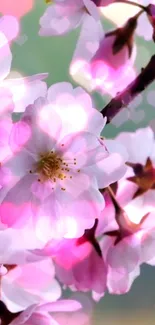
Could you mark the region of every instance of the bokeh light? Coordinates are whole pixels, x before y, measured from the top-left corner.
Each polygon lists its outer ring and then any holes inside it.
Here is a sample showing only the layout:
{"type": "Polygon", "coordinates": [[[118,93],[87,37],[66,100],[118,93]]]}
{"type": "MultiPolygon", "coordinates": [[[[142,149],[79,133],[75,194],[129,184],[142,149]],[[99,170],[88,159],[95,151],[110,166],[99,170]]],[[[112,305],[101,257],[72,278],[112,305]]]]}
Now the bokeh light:
{"type": "Polygon", "coordinates": [[[10,0],[1,0],[0,3],[0,13],[4,15],[8,15],[7,14],[15,16],[18,18],[20,18],[25,15],[32,10],[34,4],[34,0],[14,0],[16,1],[10,0]]]}

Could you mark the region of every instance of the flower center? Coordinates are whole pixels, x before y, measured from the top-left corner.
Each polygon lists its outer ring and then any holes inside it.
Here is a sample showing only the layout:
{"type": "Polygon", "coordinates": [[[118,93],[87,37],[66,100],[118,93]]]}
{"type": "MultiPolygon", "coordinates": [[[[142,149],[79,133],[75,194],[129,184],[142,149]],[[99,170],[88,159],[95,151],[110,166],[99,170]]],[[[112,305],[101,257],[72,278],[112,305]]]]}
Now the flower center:
{"type": "MultiPolygon", "coordinates": [[[[74,176],[71,174],[71,170],[70,167],[77,164],[76,159],[76,158],[65,160],[57,153],[53,151],[49,151],[51,152],[47,152],[40,154],[40,158],[36,164],[35,163],[34,170],[33,170],[28,171],[31,173],[35,173],[39,174],[39,176],[38,181],[43,183],[44,182],[49,181],[49,180],[55,183],[57,180],[61,180],[61,181],[67,178],[71,178],[74,176]]],[[[80,168],[75,171],[80,172],[80,168]]],[[[64,190],[66,189],[62,188],[60,189],[64,190]]]]}
{"type": "Polygon", "coordinates": [[[52,151],[44,154],[42,154],[40,155],[40,159],[37,164],[36,168],[36,172],[38,172],[41,176],[43,180],[46,180],[51,179],[55,180],[55,176],[57,178],[63,179],[64,176],[62,172],[62,165],[63,161],[57,154],[52,151]]]}

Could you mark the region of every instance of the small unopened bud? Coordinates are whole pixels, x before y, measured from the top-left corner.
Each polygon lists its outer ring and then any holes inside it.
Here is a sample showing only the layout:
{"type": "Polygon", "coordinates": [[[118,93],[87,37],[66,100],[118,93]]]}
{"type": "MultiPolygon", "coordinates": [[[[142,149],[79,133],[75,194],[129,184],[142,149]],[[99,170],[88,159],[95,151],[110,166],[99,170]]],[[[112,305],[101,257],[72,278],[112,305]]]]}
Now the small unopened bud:
{"type": "Polygon", "coordinates": [[[135,30],[137,26],[137,16],[130,18],[124,26],[106,34],[106,37],[114,35],[115,37],[112,48],[113,54],[115,55],[121,51],[125,46],[128,48],[129,58],[131,57],[133,46],[133,37],[135,30]]]}

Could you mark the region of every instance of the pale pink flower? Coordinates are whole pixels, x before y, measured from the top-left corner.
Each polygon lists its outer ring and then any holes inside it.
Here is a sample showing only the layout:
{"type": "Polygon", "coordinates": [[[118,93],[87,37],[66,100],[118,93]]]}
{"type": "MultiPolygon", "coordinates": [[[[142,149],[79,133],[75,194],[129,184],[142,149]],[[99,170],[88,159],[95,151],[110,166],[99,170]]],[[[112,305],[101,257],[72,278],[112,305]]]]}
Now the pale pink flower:
{"type": "Polygon", "coordinates": [[[100,294],[104,294],[106,287],[106,267],[104,262],[102,258],[96,250],[92,243],[86,239],[81,237],[81,242],[77,240],[67,240],[62,247],[54,259],[56,268],[56,273],[59,280],[64,284],[68,286],[74,286],[77,290],[82,291],[93,291],[100,294]]]}
{"type": "MultiPolygon", "coordinates": [[[[107,148],[107,150],[109,154],[105,158],[103,162],[98,162],[94,167],[94,171],[96,170],[97,173],[102,170],[102,175],[98,180],[98,185],[100,189],[104,188],[122,178],[126,172],[126,167],[125,162],[126,162],[128,158],[128,154],[125,147],[118,141],[104,138],[104,140],[100,139],[100,143],[107,148]],[[115,160],[115,165],[114,163],[115,160]]],[[[90,165],[90,170],[92,170],[92,168],[90,165]]]]}
{"type": "MultiPolygon", "coordinates": [[[[96,176],[99,178],[101,171],[97,172],[95,177],[93,170],[89,172],[89,165],[95,165],[99,160],[103,160],[107,153],[105,149],[100,143],[97,137],[91,133],[85,132],[75,133],[61,138],[61,121],[55,110],[51,109],[47,127],[49,127],[50,134],[43,132],[39,125],[33,123],[31,136],[29,140],[22,149],[15,154],[12,159],[2,164],[2,167],[10,169],[12,177],[8,184],[8,192],[3,201],[0,209],[5,205],[6,209],[6,213],[10,214],[10,203],[20,205],[30,202],[32,206],[32,214],[37,216],[38,231],[40,232],[44,223],[43,231],[48,232],[49,240],[56,231],[72,237],[82,234],[85,228],[89,228],[93,226],[95,216],[99,214],[104,205],[104,201],[98,189],[96,176]]],[[[43,122],[45,128],[45,122],[39,114],[38,117],[38,124],[43,122]]],[[[17,142],[15,137],[12,141],[17,142]]],[[[17,124],[17,128],[21,126],[17,124]]]]}
{"type": "Polygon", "coordinates": [[[88,15],[90,15],[95,19],[93,20],[97,20],[99,19],[99,15],[97,7],[95,3],[95,1],[87,0],[80,0],[76,1],[70,0],[57,0],[49,6],[47,8],[44,14],[40,19],[40,28],[41,26],[39,33],[41,36],[46,36],[61,35],[66,33],[76,28],[81,24],[82,24],[85,19],[88,15]]]}
{"type": "MultiPolygon", "coordinates": [[[[155,247],[155,208],[153,204],[153,200],[151,194],[149,198],[149,189],[148,195],[144,194],[134,199],[133,200],[133,195],[135,192],[135,188],[130,187],[129,181],[125,182],[122,178],[122,183],[118,181],[118,187],[116,195],[116,198],[123,208],[125,212],[125,216],[123,219],[120,215],[119,222],[122,228],[124,233],[129,235],[131,233],[134,237],[138,238],[138,245],[137,247],[138,257],[140,264],[147,263],[151,265],[155,265],[155,253],[154,255],[155,247]]],[[[104,210],[103,214],[102,218],[104,218],[104,210]]],[[[118,230],[119,227],[115,228],[118,230]]]]}
{"type": "Polygon", "coordinates": [[[56,243],[50,242],[41,250],[34,251],[37,255],[44,256],[52,256],[55,265],[56,275],[60,282],[65,285],[72,288],[72,287],[79,291],[93,291],[99,294],[104,294],[106,287],[106,267],[101,255],[101,251],[97,241],[95,237],[95,231],[97,224],[95,221],[95,225],[91,230],[86,230],[84,235],[78,239],[65,239],[61,241],[56,243]]]}
{"type": "MultiPolygon", "coordinates": [[[[62,137],[70,133],[75,133],[85,131],[95,134],[99,137],[106,123],[106,118],[103,119],[102,114],[96,109],[95,109],[90,96],[87,92],[80,87],[75,88],[69,83],[65,82],[61,82],[53,85],[49,88],[45,99],[38,99],[35,103],[35,105],[30,105],[24,113],[22,118],[24,121],[36,123],[35,119],[37,115],[36,111],[41,109],[44,105],[43,113],[42,117],[43,117],[45,125],[41,125],[44,131],[50,132],[51,124],[48,122],[51,109],[54,109],[61,119],[63,126],[61,133],[62,137]],[[45,115],[46,110],[49,114],[45,115]]],[[[127,153],[124,147],[118,141],[106,139],[100,139],[101,144],[108,149],[109,155],[102,161],[97,163],[96,168],[98,174],[98,170],[102,170],[102,178],[98,178],[98,182],[99,188],[105,187],[119,179],[123,176],[126,170],[125,162],[127,159],[127,153]],[[115,166],[113,163],[115,160],[115,166]]],[[[95,167],[93,165],[93,170],[95,167]]],[[[91,167],[88,169],[91,170],[91,167]]]]}
{"type": "MultiPolygon", "coordinates": [[[[78,132],[73,132],[71,123],[74,117],[68,117],[68,121],[64,116],[62,102],[64,99],[64,106],[67,102],[67,93],[63,96],[57,99],[52,103],[42,106],[38,100],[32,111],[32,117],[29,110],[23,115],[23,120],[16,125],[10,137],[11,146],[16,152],[13,157],[2,165],[3,168],[8,168],[11,172],[12,178],[0,194],[4,197],[0,210],[4,204],[8,215],[10,212],[10,203],[19,206],[27,202],[32,208],[32,213],[36,227],[36,234],[41,240],[45,239],[46,242],[54,236],[64,236],[68,238],[79,237],[83,235],[84,230],[92,227],[95,219],[100,213],[104,206],[104,200],[98,188],[106,186],[120,178],[125,171],[124,167],[124,163],[127,159],[125,150],[114,142],[106,141],[109,148],[109,154],[103,141],[100,141],[98,136],[96,136],[98,124],[101,128],[101,115],[91,108],[86,110],[84,105],[85,115],[92,111],[91,116],[96,116],[96,123],[91,132],[91,127],[87,127],[90,118],[85,117],[86,127],[85,132],[83,121],[79,122],[78,132]],[[22,136],[25,144],[22,145],[22,136]],[[8,192],[6,196],[2,193],[8,192]]],[[[78,95],[83,92],[75,89],[75,98],[79,100],[79,106],[83,105],[80,100],[85,99],[85,104],[90,102],[89,97],[84,93],[82,97],[78,95]]],[[[73,98],[69,96],[68,103],[70,106],[74,102],[73,98]]],[[[75,114],[77,114],[78,104],[75,110],[75,114]]],[[[105,122],[103,118],[103,127],[105,122]]]]}
{"type": "Polygon", "coordinates": [[[130,132],[124,132],[118,135],[116,139],[125,146],[129,156],[128,161],[129,165],[126,173],[122,179],[120,180],[117,195],[119,201],[125,209],[128,214],[130,214],[131,220],[134,222],[139,222],[144,215],[150,211],[154,210],[155,206],[154,202],[155,202],[154,176],[155,160],[155,141],[154,134],[150,126],[145,128],[139,129],[134,133],[130,132]],[[136,211],[136,217],[134,212],[136,211]]]}
{"type": "Polygon", "coordinates": [[[102,238],[99,242],[104,261],[107,268],[107,288],[110,293],[115,294],[123,294],[129,291],[134,280],[140,274],[141,256],[141,246],[142,230],[141,226],[137,227],[128,220],[128,216],[124,213],[117,216],[114,206],[107,191],[104,196],[105,196],[105,208],[102,212],[100,216],[98,225],[96,235],[102,238]],[[119,216],[119,223],[116,221],[119,216]]]}
{"type": "MultiPolygon", "coordinates": [[[[109,293],[116,294],[123,294],[129,291],[133,282],[137,276],[139,276],[140,272],[141,256],[140,244],[140,240],[138,240],[138,236],[136,237],[137,234],[132,234],[127,237],[122,238],[117,244],[116,242],[117,236],[114,230],[107,234],[103,235],[103,239],[100,241],[100,245],[103,256],[107,269],[107,281],[106,283],[109,293]]],[[[104,234],[104,228],[103,231],[104,234]]]]}
{"type": "MultiPolygon", "coordinates": [[[[80,303],[75,300],[67,299],[65,300],[59,300],[55,302],[49,302],[45,304],[34,304],[29,307],[10,323],[9,325],[23,325],[21,324],[29,325],[29,324],[33,325],[38,324],[36,325],[41,325],[45,324],[50,325],[61,325],[66,324],[66,314],[69,313],[69,315],[67,318],[71,319],[73,322],[74,312],[76,317],[74,318],[74,322],[71,323],[75,325],[78,318],[78,323],[76,324],[83,325],[84,325],[86,320],[86,316],[80,311],[79,311],[82,307],[80,303]],[[62,314],[60,321],[59,323],[59,319],[62,314]],[[57,318],[58,316],[58,320],[57,322],[57,318]]],[[[67,320],[67,324],[69,324],[68,322],[67,320]]]]}
{"type": "Polygon", "coordinates": [[[115,208],[108,192],[104,195],[105,201],[105,208],[100,215],[99,222],[96,234],[103,237],[102,238],[100,245],[107,268],[107,286],[110,293],[122,294],[128,291],[136,277],[140,275],[140,267],[142,263],[146,263],[154,265],[155,261],[155,257],[154,253],[155,249],[155,225],[154,210],[152,213],[148,213],[148,206],[146,210],[144,205],[141,209],[132,199],[132,192],[130,187],[126,186],[120,197],[121,185],[121,181],[119,181],[116,193],[116,199],[119,205],[123,208],[115,212],[115,208]]]}
{"type": "Polygon", "coordinates": [[[7,271],[7,272],[1,275],[1,287],[0,291],[1,295],[1,299],[5,304],[7,306],[8,310],[14,313],[24,310],[33,304],[46,303],[55,301],[60,298],[61,294],[61,289],[58,283],[54,278],[55,274],[54,267],[51,259],[45,259],[42,261],[21,265],[4,265],[7,271]]]}
{"type": "Polygon", "coordinates": [[[103,93],[107,92],[114,96],[117,92],[125,88],[130,81],[135,77],[135,73],[133,67],[133,63],[135,59],[135,53],[136,55],[135,47],[130,45],[126,42],[115,54],[114,51],[114,47],[116,39],[118,35],[118,31],[111,32],[104,35],[100,22],[94,23],[92,17],[88,17],[82,27],[81,31],[70,67],[70,73],[74,80],[82,85],[90,91],[97,90],[103,93]]]}
{"type": "MultiPolygon", "coordinates": [[[[153,212],[143,217],[144,218],[138,224],[130,221],[130,217],[126,214],[120,215],[119,220],[119,229],[111,231],[105,233],[103,240],[100,244],[102,250],[103,256],[107,264],[108,269],[107,274],[107,286],[110,293],[114,293],[121,294],[127,292],[130,288],[132,284],[136,277],[140,275],[140,267],[143,263],[147,263],[151,265],[155,265],[155,256],[154,252],[155,246],[155,225],[154,218],[155,214],[153,212]]],[[[132,212],[136,217],[136,210],[132,212]]]]}

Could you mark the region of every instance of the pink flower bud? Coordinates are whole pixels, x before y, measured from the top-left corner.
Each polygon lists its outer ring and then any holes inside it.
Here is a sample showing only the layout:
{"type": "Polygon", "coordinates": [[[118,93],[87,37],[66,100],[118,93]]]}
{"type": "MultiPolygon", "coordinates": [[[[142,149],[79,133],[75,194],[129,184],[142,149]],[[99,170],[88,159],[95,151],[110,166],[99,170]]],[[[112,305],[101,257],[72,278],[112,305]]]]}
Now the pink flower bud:
{"type": "Polygon", "coordinates": [[[95,88],[98,87],[103,88],[109,90],[112,86],[113,82],[117,80],[117,87],[119,82],[124,86],[124,82],[128,82],[130,76],[131,66],[133,61],[135,57],[135,53],[133,45],[133,36],[137,23],[137,17],[132,17],[134,18],[129,19],[125,26],[117,29],[105,35],[105,37],[101,40],[99,48],[93,57],[90,62],[90,67],[91,75],[93,79],[95,84],[95,88]]]}

